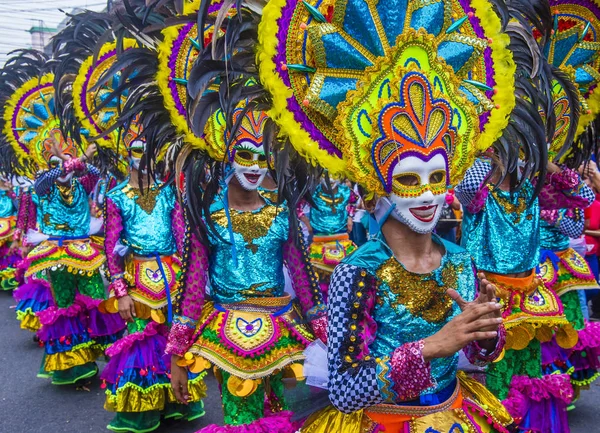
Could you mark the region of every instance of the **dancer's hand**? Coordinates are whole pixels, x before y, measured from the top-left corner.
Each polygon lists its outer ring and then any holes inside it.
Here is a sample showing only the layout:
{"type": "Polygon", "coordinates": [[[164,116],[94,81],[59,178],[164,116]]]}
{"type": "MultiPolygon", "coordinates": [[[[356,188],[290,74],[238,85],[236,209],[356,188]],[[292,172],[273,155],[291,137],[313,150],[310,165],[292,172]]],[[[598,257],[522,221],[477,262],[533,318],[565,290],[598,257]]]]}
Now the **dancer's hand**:
{"type": "MultiPolygon", "coordinates": [[[[479,292],[477,298],[471,303],[467,302],[453,289],[448,290],[448,295],[458,304],[463,312],[469,304],[475,304],[496,303],[496,289],[494,285],[487,280],[483,272],[479,272],[477,276],[479,281],[479,292]]],[[[481,319],[502,318],[501,310],[495,310],[481,319]]],[[[499,326],[495,326],[479,329],[482,331],[497,331],[499,326]]]]}
{"type": "Polygon", "coordinates": [[[135,307],[134,303],[132,299],[128,294],[118,299],[118,310],[120,315],[122,319],[128,322],[133,322],[135,315],[135,307]]]}
{"type": "Polygon", "coordinates": [[[176,398],[180,403],[184,404],[188,404],[189,399],[188,386],[188,379],[187,368],[179,366],[177,362],[182,358],[176,355],[172,355],[171,362],[171,385],[176,398]]]}
{"type": "Polygon", "coordinates": [[[424,340],[424,346],[422,354],[426,362],[436,358],[445,358],[453,355],[472,342],[479,341],[489,340],[497,337],[497,330],[502,322],[502,318],[498,316],[502,305],[495,302],[466,302],[454,291],[450,289],[448,293],[460,305],[463,312],[449,322],[438,332],[424,340]]]}
{"type": "Polygon", "coordinates": [[[96,154],[97,150],[97,145],[94,143],[90,143],[92,144],[89,144],[84,153],[86,160],[90,160],[96,154]]]}

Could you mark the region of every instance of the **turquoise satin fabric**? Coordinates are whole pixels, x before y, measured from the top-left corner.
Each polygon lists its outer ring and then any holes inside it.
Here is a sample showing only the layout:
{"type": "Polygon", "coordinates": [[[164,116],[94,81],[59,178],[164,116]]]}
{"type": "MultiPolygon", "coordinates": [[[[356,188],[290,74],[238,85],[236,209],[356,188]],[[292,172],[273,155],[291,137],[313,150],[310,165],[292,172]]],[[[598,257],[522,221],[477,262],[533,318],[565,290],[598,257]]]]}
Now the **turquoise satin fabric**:
{"type": "MultiPolygon", "coordinates": [[[[210,252],[209,257],[209,273],[212,297],[215,302],[221,304],[240,302],[252,297],[260,297],[283,296],[285,285],[283,270],[283,246],[289,235],[289,217],[287,208],[283,206],[276,206],[268,202],[258,210],[246,213],[253,225],[244,224],[243,226],[232,224],[233,234],[237,259],[237,267],[234,263],[232,245],[220,239],[213,233],[209,231],[210,252]],[[261,224],[263,229],[267,230],[263,237],[250,232],[255,229],[251,226],[261,224]],[[274,214],[274,218],[269,222],[261,221],[269,211],[274,214]]],[[[230,237],[228,226],[215,223],[216,232],[222,239],[229,241],[230,237]]],[[[223,210],[223,203],[215,202],[211,207],[211,215],[223,210]]],[[[242,213],[230,208],[231,215],[242,213]]]]}
{"type": "Polygon", "coordinates": [[[176,251],[176,245],[172,227],[172,214],[176,200],[174,188],[170,186],[163,187],[156,197],[155,205],[150,214],[140,207],[134,198],[130,198],[127,194],[128,186],[127,181],[112,189],[106,196],[111,199],[121,212],[123,223],[123,230],[121,234],[121,239],[124,244],[130,247],[135,254],[145,256],[156,254],[165,255],[173,255],[176,251]]]}
{"type": "Polygon", "coordinates": [[[46,235],[58,237],[87,237],[89,234],[91,216],[88,196],[82,184],[76,180],[72,180],[72,200],[70,204],[63,199],[56,185],[52,185],[49,193],[44,196],[39,196],[32,190],[32,199],[37,207],[37,219],[39,230],[46,235]]]}
{"type": "Polygon", "coordinates": [[[351,191],[347,186],[340,184],[333,198],[325,193],[320,184],[313,195],[313,199],[315,206],[311,207],[310,214],[310,223],[315,234],[334,234],[347,232],[347,226],[349,214],[347,209],[350,199],[351,191]]]}
{"type": "MultiPolygon", "coordinates": [[[[395,306],[391,305],[398,295],[392,294],[387,281],[378,281],[377,300],[372,316],[378,326],[375,341],[369,346],[372,356],[383,358],[390,355],[399,347],[406,343],[413,342],[426,338],[440,331],[442,327],[461,312],[460,307],[454,302],[447,318],[438,323],[432,323],[423,318],[413,315],[406,306],[401,303],[395,306]]],[[[434,280],[442,287],[441,276],[445,269],[452,267],[456,268],[457,280],[456,287],[446,287],[455,289],[466,301],[474,301],[476,294],[476,276],[470,255],[462,248],[433,235],[433,240],[444,247],[446,251],[442,258],[440,267],[427,274],[415,274],[423,280],[434,280]]],[[[348,257],[343,262],[370,270],[375,276],[380,267],[394,255],[383,241],[374,239],[369,241],[348,257]]],[[[459,357],[458,353],[451,357],[431,360],[431,371],[436,385],[422,392],[421,395],[434,394],[444,389],[455,380],[459,357]]],[[[425,289],[421,286],[412,290],[425,289]]]]}
{"type": "MultiPolygon", "coordinates": [[[[463,233],[461,243],[473,257],[478,269],[501,274],[519,273],[533,269],[538,265],[540,242],[540,211],[537,199],[519,214],[508,212],[490,193],[482,210],[474,215],[465,208],[462,227],[463,233]]],[[[519,196],[524,198],[529,203],[533,193],[533,186],[528,182],[516,196],[511,197],[509,193],[504,191],[498,191],[498,195],[512,204],[517,204],[519,196]]]]}
{"type": "Polygon", "coordinates": [[[0,190],[0,218],[7,218],[16,215],[16,210],[12,200],[7,194],[8,191],[0,190]]]}

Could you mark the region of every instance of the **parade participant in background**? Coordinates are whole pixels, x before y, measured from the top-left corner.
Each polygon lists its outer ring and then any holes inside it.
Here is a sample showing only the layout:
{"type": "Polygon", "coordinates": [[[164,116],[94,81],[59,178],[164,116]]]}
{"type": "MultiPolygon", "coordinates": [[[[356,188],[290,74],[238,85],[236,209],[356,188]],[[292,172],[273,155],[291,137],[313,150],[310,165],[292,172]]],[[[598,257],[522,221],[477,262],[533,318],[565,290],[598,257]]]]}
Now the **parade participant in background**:
{"type": "Polygon", "coordinates": [[[118,313],[127,322],[128,334],[105,352],[111,358],[101,376],[106,393],[105,410],[117,412],[107,429],[120,432],[148,432],[160,427],[161,418],[181,418],[194,419],[204,415],[201,399],[206,393],[202,378],[192,374],[190,385],[194,398],[189,406],[178,405],[170,386],[170,359],[164,355],[168,327],[172,319],[172,304],[181,283],[181,255],[183,244],[183,218],[172,187],[151,179],[140,166],[145,151],[145,137],[136,118],[120,122],[119,116],[126,102],[127,93],[120,93],[121,71],[109,71],[116,61],[119,50],[127,51],[138,46],[133,39],[124,38],[96,47],[97,41],[112,36],[118,20],[108,14],[85,12],[72,17],[68,26],[54,39],[55,56],[62,59],[61,67],[66,72],[76,64],[78,69],[69,82],[65,79],[59,80],[58,87],[72,87],[72,107],[72,118],[65,116],[65,126],[74,131],[85,131],[84,135],[93,137],[107,155],[111,155],[112,170],[117,174],[125,167],[129,177],[114,188],[110,188],[111,177],[96,189],[93,202],[104,201],[104,219],[110,298],[99,307],[110,313],[118,313]],[[73,47],[80,60],[72,63],[73,47]],[[100,188],[109,189],[105,199],[100,188]],[[87,36],[82,43],[80,34],[87,36]]]}
{"type": "MultiPolygon", "coordinates": [[[[543,130],[543,121],[522,98],[516,111],[513,77],[525,81],[528,75],[519,73],[507,48],[508,38],[491,4],[483,1],[464,2],[446,1],[403,4],[387,0],[371,6],[354,0],[327,2],[270,1],[262,12],[259,30],[259,75],[275,99],[272,114],[291,143],[305,158],[323,165],[333,176],[342,173],[365,188],[365,202],[378,201],[375,214],[382,232],[340,263],[331,278],[328,308],[329,397],[335,407],[314,414],[303,427],[302,432],[450,431],[458,425],[469,431],[503,431],[513,421],[500,402],[480,385],[457,372],[458,351],[464,348],[472,362],[484,363],[495,360],[502,351],[504,333],[493,287],[484,279],[478,282],[468,252],[432,234],[450,185],[459,182],[476,155],[497,140],[513,162],[519,154],[519,145],[507,141],[520,125],[535,125],[543,130]]],[[[528,156],[541,136],[523,138],[521,143],[528,156]]],[[[527,177],[537,171],[537,163],[533,161],[527,177]]]]}
{"type": "MultiPolygon", "coordinates": [[[[192,100],[201,106],[216,96],[183,98],[183,104],[174,104],[185,94],[186,77],[194,76],[190,71],[196,55],[202,48],[195,40],[210,41],[209,32],[200,38],[193,18],[190,23],[166,29],[159,35],[158,54],[151,48],[123,51],[112,70],[120,70],[124,89],[131,83],[121,120],[135,112],[136,106],[145,106],[139,117],[147,140],[147,161],[153,161],[161,154],[180,156],[173,167],[167,164],[168,172],[176,179],[191,215],[183,253],[185,284],[182,288],[168,341],[167,351],[172,357],[172,386],[179,401],[186,404],[194,396],[188,380],[190,373],[199,373],[214,363],[221,386],[225,420],[230,431],[294,431],[282,392],[284,375],[299,376],[303,350],[314,337],[303,316],[323,331],[324,309],[315,276],[310,274],[307,253],[296,246],[297,233],[285,205],[271,202],[257,191],[270,168],[278,165],[264,149],[275,147],[273,126],[256,97],[261,88],[228,76],[226,62],[216,60],[221,86],[232,84],[231,95],[242,95],[241,101],[227,100],[227,109],[215,110],[196,108],[197,112],[214,113],[206,132],[198,117],[187,114],[186,107],[192,100]],[[283,263],[290,267],[297,302],[284,292],[283,263]],[[204,152],[199,154],[188,146],[180,150],[181,134],[186,135],[186,141],[204,152]],[[187,116],[196,130],[189,130],[187,116]],[[206,294],[209,277],[211,298],[206,294]],[[249,102],[245,97],[247,92],[254,96],[249,102]],[[156,69],[157,58],[160,63],[158,76],[156,69]]],[[[288,168],[272,172],[279,188],[277,197],[281,201],[290,197],[281,186],[285,183],[294,189],[299,182],[286,178],[293,172],[288,168]]],[[[206,426],[204,431],[215,431],[222,427],[206,426]]],[[[223,24],[237,25],[235,17],[223,24]]],[[[149,175],[157,169],[148,163],[149,175]]],[[[210,47],[203,55],[210,55],[210,47]]]]}
{"type": "Polygon", "coordinates": [[[597,370],[600,365],[600,327],[585,322],[578,290],[599,289],[593,274],[583,257],[570,247],[570,238],[580,238],[584,228],[583,209],[589,207],[595,199],[594,193],[581,179],[576,170],[594,154],[597,147],[595,135],[596,126],[591,123],[600,110],[600,103],[595,88],[599,80],[585,75],[587,70],[600,68],[596,33],[600,28],[600,1],[588,1],[554,0],[550,2],[556,30],[545,48],[549,63],[562,70],[573,83],[578,99],[570,101],[567,92],[555,83],[553,89],[553,96],[558,127],[549,145],[549,160],[548,167],[550,182],[560,187],[560,193],[548,194],[548,189],[542,190],[540,197],[542,205],[546,209],[541,211],[541,255],[538,273],[545,285],[559,295],[567,318],[578,334],[577,345],[570,351],[562,350],[558,341],[561,335],[556,335],[552,340],[542,345],[542,361],[547,374],[572,372],[571,380],[577,396],[581,387],[589,385],[598,375],[597,370]],[[564,122],[570,111],[581,111],[574,143],[564,122]],[[580,40],[574,45],[566,42],[565,38],[572,35],[577,26],[585,26],[577,31],[580,40]],[[560,153],[565,143],[569,145],[568,151],[560,153]],[[548,209],[546,203],[553,207],[548,209]]]}
{"type": "Polygon", "coordinates": [[[314,268],[318,275],[322,293],[326,296],[331,274],[336,266],[348,255],[356,250],[356,245],[349,239],[352,231],[356,201],[356,197],[352,191],[347,185],[332,178],[325,174],[326,177],[322,179],[312,196],[312,204],[308,209],[308,216],[304,215],[302,219],[308,229],[310,241],[310,251],[309,255],[314,268]]]}
{"type": "Polygon", "coordinates": [[[98,370],[95,361],[107,346],[113,343],[125,326],[119,316],[101,313],[96,306],[105,298],[104,286],[100,273],[104,260],[101,242],[90,236],[95,231],[91,224],[88,194],[96,184],[98,173],[95,168],[85,162],[95,154],[95,145],[90,145],[82,156],[74,143],[63,136],[56,117],[52,74],[36,75],[45,65],[42,55],[22,53],[4,68],[3,73],[6,77],[1,91],[5,98],[3,131],[12,145],[24,166],[39,168],[32,198],[37,208],[37,223],[40,233],[28,234],[27,242],[37,245],[28,255],[29,266],[24,276],[29,278],[41,273],[47,278],[52,290],[52,297],[55,305],[38,314],[42,327],[37,333],[45,348],[43,370],[51,376],[54,384],[71,384],[96,374],[98,370]]]}
{"type": "Polygon", "coordinates": [[[18,238],[15,236],[17,215],[17,195],[11,182],[5,177],[0,179],[0,290],[12,290],[18,286],[15,278],[16,266],[21,259],[20,255],[18,238]]]}

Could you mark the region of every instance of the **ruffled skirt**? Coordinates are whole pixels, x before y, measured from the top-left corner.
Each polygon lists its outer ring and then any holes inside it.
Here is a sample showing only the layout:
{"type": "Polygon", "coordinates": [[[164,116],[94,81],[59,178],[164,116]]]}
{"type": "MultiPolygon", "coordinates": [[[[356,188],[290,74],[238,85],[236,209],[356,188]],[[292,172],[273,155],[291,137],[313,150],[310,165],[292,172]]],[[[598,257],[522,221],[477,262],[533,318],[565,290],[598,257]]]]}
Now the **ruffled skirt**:
{"type": "Polygon", "coordinates": [[[356,433],[374,433],[378,432],[399,433],[451,432],[455,430],[456,425],[460,426],[461,431],[492,432],[508,433],[507,426],[512,423],[512,418],[503,406],[484,386],[460,373],[459,381],[451,397],[443,403],[433,406],[411,406],[384,404],[377,405],[364,410],[348,414],[341,413],[331,406],[312,415],[305,423],[300,432],[305,433],[328,433],[333,432],[356,433]]]}
{"type": "Polygon", "coordinates": [[[16,311],[17,319],[20,323],[20,328],[33,332],[37,332],[41,326],[38,314],[50,307],[55,306],[49,282],[41,277],[39,278],[30,278],[28,282],[22,285],[13,292],[13,297],[17,302],[16,311]]]}

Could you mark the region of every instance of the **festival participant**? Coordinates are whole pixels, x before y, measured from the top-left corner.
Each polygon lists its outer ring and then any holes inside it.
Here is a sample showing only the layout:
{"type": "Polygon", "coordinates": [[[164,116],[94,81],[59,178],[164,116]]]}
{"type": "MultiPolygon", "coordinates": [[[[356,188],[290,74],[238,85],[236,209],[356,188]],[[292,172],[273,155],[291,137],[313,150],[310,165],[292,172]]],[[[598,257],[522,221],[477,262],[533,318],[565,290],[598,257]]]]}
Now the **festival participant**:
{"type": "Polygon", "coordinates": [[[0,179],[0,290],[13,290],[17,285],[15,278],[16,266],[20,259],[18,243],[15,238],[17,210],[16,204],[17,200],[15,189],[10,181],[4,177],[0,179]]]}
{"type": "Polygon", "coordinates": [[[94,232],[91,222],[88,195],[96,184],[98,172],[95,167],[85,163],[95,152],[95,146],[90,145],[81,157],[75,144],[69,139],[65,139],[58,126],[54,101],[53,77],[51,73],[40,76],[38,72],[45,66],[45,59],[41,54],[21,53],[3,68],[4,84],[1,91],[6,101],[4,108],[4,132],[20,159],[28,161],[23,166],[37,166],[40,170],[35,181],[32,199],[37,208],[37,222],[39,233],[28,236],[28,243],[39,244],[28,255],[29,267],[24,276],[29,278],[41,273],[47,277],[52,290],[52,297],[55,305],[38,314],[41,325],[38,335],[45,348],[43,370],[52,377],[53,384],[73,384],[97,374],[96,359],[106,347],[114,342],[125,326],[119,316],[101,313],[97,307],[105,295],[103,282],[100,273],[104,260],[101,243],[89,234],[94,232]]]}
{"type": "MultiPolygon", "coordinates": [[[[27,258],[28,253],[31,248],[27,243],[26,236],[29,231],[35,231],[37,227],[36,207],[32,197],[33,182],[29,185],[20,187],[16,227],[13,241],[19,244],[22,254],[22,259],[17,265],[18,277],[21,281],[18,289],[14,291],[13,296],[17,301],[16,310],[17,319],[20,323],[20,328],[36,333],[40,328],[39,313],[54,305],[50,285],[45,275],[38,273],[27,278],[23,277],[29,265],[27,258]]],[[[34,334],[34,341],[39,341],[38,337],[34,334]]]]}
{"type": "Polygon", "coordinates": [[[159,428],[161,417],[195,419],[204,415],[202,399],[207,394],[202,375],[189,373],[187,387],[190,394],[188,405],[178,404],[170,384],[170,359],[164,356],[168,326],[172,319],[172,302],[176,299],[181,281],[181,271],[185,225],[173,186],[158,181],[148,184],[147,177],[139,168],[145,145],[142,139],[130,133],[125,136],[125,143],[130,153],[130,177],[107,194],[105,211],[107,261],[111,280],[109,288],[112,296],[107,302],[107,309],[118,309],[122,318],[128,322],[129,334],[106,351],[111,358],[101,376],[108,386],[105,408],[118,412],[107,428],[113,431],[147,432],[159,428]]]}
{"type": "Polygon", "coordinates": [[[323,178],[312,196],[312,204],[308,209],[308,216],[304,215],[302,220],[306,225],[311,240],[309,254],[312,263],[317,272],[322,293],[326,296],[331,274],[336,266],[348,255],[356,250],[356,246],[350,239],[350,234],[352,230],[356,198],[350,188],[344,184],[332,178],[323,178]]]}
{"type": "MultiPolygon", "coordinates": [[[[259,193],[258,189],[267,172],[267,159],[263,144],[269,119],[250,102],[250,110],[246,112],[243,106],[235,110],[232,122],[240,128],[231,133],[230,146],[225,153],[224,143],[215,142],[213,146],[221,146],[223,154],[229,155],[231,167],[222,180],[222,188],[216,195],[205,218],[207,227],[206,247],[192,237],[189,252],[192,258],[189,270],[194,276],[189,278],[180,304],[181,314],[176,316],[166,351],[172,355],[172,363],[202,369],[213,363],[217,369],[227,431],[269,431],[275,428],[282,433],[295,431],[283,394],[283,376],[300,377],[304,349],[314,338],[304,319],[310,323],[314,331],[323,331],[324,308],[315,275],[311,275],[306,252],[296,246],[300,240],[297,231],[290,228],[288,208],[284,205],[273,203],[259,193]],[[297,303],[285,293],[284,264],[289,268],[297,303]],[[205,296],[206,286],[210,280],[211,301],[205,296]]],[[[172,382],[176,394],[182,402],[190,397],[184,380],[186,369],[173,367],[172,382]]],[[[218,432],[221,427],[210,425],[201,432],[218,432]]]]}
{"type": "MultiPolygon", "coordinates": [[[[502,352],[504,337],[499,304],[495,302],[495,288],[482,276],[477,278],[472,260],[465,250],[432,234],[450,185],[458,183],[476,156],[498,139],[513,161],[520,152],[516,143],[506,143],[518,125],[535,125],[543,131],[543,122],[521,98],[515,111],[514,79],[525,80],[527,75],[517,72],[507,47],[508,38],[491,4],[482,1],[411,3],[385,1],[369,6],[359,1],[303,2],[271,0],[262,11],[259,28],[259,76],[274,98],[272,115],[282,129],[282,133],[305,158],[319,163],[334,175],[342,173],[365,188],[365,202],[376,203],[375,215],[382,231],[338,265],[331,279],[328,307],[328,394],[334,406],[314,414],[304,425],[302,432],[450,431],[457,426],[468,431],[503,431],[513,421],[499,401],[478,383],[457,372],[458,352],[463,348],[472,362],[485,363],[495,360],[502,352]]],[[[532,147],[542,135],[519,142],[526,150],[532,147]]]]}

